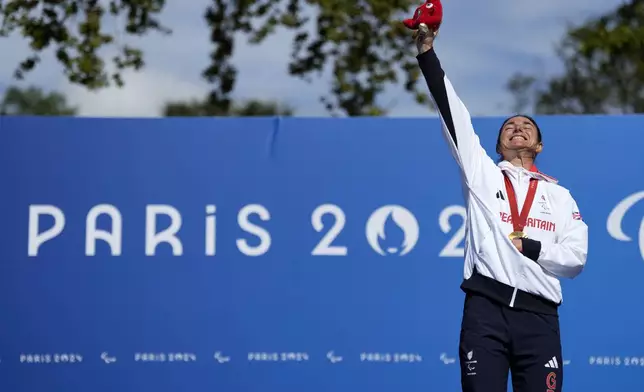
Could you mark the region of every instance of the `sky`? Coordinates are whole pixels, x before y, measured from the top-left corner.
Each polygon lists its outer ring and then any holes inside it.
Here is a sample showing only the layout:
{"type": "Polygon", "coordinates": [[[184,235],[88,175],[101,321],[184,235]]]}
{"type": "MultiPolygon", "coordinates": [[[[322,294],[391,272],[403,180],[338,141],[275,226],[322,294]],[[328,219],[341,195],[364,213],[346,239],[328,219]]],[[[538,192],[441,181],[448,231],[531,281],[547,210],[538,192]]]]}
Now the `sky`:
{"type": "MultiPolygon", "coordinates": [[[[476,116],[493,116],[510,113],[512,101],[505,88],[508,78],[517,71],[547,77],[561,72],[561,63],[555,54],[555,47],[570,24],[579,24],[588,18],[617,8],[624,1],[616,0],[489,0],[485,1],[461,0],[444,0],[444,21],[435,48],[448,77],[472,114],[476,116]]],[[[209,0],[168,0],[161,21],[173,30],[172,35],[151,34],[135,42],[145,51],[146,66],[142,71],[125,73],[125,88],[112,87],[94,93],[67,82],[60,66],[48,51],[42,63],[22,81],[13,80],[13,71],[19,62],[30,54],[27,42],[18,35],[0,39],[0,52],[3,58],[0,62],[0,91],[13,84],[22,87],[30,85],[63,92],[71,104],[79,108],[79,115],[97,117],[158,117],[164,103],[170,100],[201,99],[207,94],[209,87],[200,75],[208,64],[211,48],[208,29],[203,16],[209,0]]],[[[234,94],[235,99],[276,99],[295,108],[296,116],[329,116],[318,98],[328,91],[331,78],[328,73],[308,82],[289,76],[287,66],[290,56],[292,33],[279,30],[259,46],[247,44],[243,36],[239,37],[233,60],[239,72],[234,94]]],[[[380,99],[388,104],[390,117],[419,117],[436,115],[426,107],[417,104],[401,85],[390,85],[380,99]]]]}

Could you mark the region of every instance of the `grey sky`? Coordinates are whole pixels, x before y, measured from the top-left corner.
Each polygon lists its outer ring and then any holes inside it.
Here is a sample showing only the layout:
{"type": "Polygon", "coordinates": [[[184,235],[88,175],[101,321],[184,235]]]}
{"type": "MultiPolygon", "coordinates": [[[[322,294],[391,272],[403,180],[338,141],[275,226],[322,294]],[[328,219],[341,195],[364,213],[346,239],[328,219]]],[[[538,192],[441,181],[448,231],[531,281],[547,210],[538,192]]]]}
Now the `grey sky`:
{"type": "MultiPolygon", "coordinates": [[[[559,72],[560,65],[554,54],[554,46],[564,33],[567,23],[580,23],[588,16],[614,9],[622,2],[615,0],[568,0],[564,1],[490,0],[483,2],[459,0],[444,0],[445,18],[436,50],[450,79],[473,115],[502,115],[509,110],[510,100],[503,87],[510,75],[519,70],[547,75],[559,72]]],[[[151,35],[142,39],[139,45],[145,50],[147,66],[142,72],[126,74],[126,87],[108,89],[94,94],[65,82],[60,66],[49,56],[20,86],[32,84],[63,91],[72,103],[79,106],[83,116],[158,116],[163,103],[168,100],[200,98],[208,92],[208,85],[200,79],[201,72],[207,66],[210,49],[207,28],[203,16],[208,0],[169,0],[161,20],[175,31],[172,36],[151,35]]],[[[295,107],[299,116],[327,116],[317,98],[327,90],[329,74],[308,83],[288,76],[287,69],[292,34],[281,30],[260,46],[249,46],[241,36],[233,61],[240,70],[234,97],[245,99],[252,98],[278,99],[295,107]]],[[[0,66],[0,89],[15,83],[11,74],[17,63],[29,53],[26,42],[17,36],[0,40],[3,56],[0,66]]],[[[434,116],[431,112],[415,103],[402,87],[390,86],[381,101],[393,104],[390,116],[434,116]]]]}

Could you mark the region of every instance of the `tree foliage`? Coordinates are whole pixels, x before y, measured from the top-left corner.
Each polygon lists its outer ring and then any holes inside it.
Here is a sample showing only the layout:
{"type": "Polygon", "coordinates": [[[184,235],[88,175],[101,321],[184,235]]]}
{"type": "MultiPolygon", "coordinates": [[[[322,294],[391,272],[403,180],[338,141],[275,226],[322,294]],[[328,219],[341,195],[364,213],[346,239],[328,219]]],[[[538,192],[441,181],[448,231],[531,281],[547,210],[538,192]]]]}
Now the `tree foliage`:
{"type": "Polygon", "coordinates": [[[23,89],[15,87],[10,87],[5,92],[0,105],[0,114],[5,115],[30,115],[53,116],[71,116],[77,114],[77,108],[68,105],[65,96],[57,92],[53,92],[45,93],[42,89],[34,87],[23,89]]]}
{"type": "MultiPolygon", "coordinates": [[[[170,32],[166,27],[162,26],[156,18],[166,4],[164,0],[0,0],[0,16],[2,20],[0,27],[0,35],[5,37],[17,31],[28,40],[32,54],[20,62],[15,72],[16,78],[21,79],[40,62],[40,55],[44,50],[53,48],[57,59],[63,66],[65,75],[71,83],[81,85],[93,90],[106,87],[113,83],[119,86],[123,86],[122,71],[129,69],[139,70],[143,65],[143,54],[141,50],[127,45],[120,45],[118,53],[112,60],[116,70],[113,74],[108,73],[105,60],[98,54],[102,49],[113,44],[119,45],[116,35],[106,33],[105,28],[108,20],[117,21],[124,21],[123,34],[137,36],[146,34],[151,31],[170,32]]],[[[112,30],[113,25],[108,25],[108,29],[112,30]]]]}
{"type": "Polygon", "coordinates": [[[168,102],[163,109],[163,116],[182,116],[189,117],[194,116],[198,117],[203,116],[240,116],[244,117],[261,116],[293,116],[294,110],[290,107],[274,102],[269,101],[251,100],[242,103],[238,103],[231,105],[226,109],[217,104],[213,104],[207,99],[202,101],[196,100],[185,102],[168,102]]]}
{"type": "Polygon", "coordinates": [[[389,84],[399,83],[402,75],[406,91],[414,94],[418,102],[425,102],[427,98],[415,85],[420,75],[414,58],[410,54],[410,36],[400,22],[402,13],[407,13],[418,0],[365,0],[357,1],[335,0],[241,0],[235,1],[213,0],[205,16],[212,30],[211,39],[216,48],[211,55],[212,64],[204,73],[205,78],[216,86],[210,99],[214,103],[229,104],[229,94],[234,86],[236,70],[229,60],[235,45],[234,32],[243,32],[249,34],[251,43],[260,43],[280,26],[295,32],[289,71],[291,75],[308,80],[315,74],[320,74],[328,65],[333,70],[333,80],[329,95],[320,98],[331,113],[341,112],[350,116],[383,114],[385,110],[376,100],[389,84]],[[315,30],[311,32],[305,6],[318,12],[314,22],[315,30]]]}
{"type": "MultiPolygon", "coordinates": [[[[243,32],[253,44],[261,43],[281,27],[295,33],[288,70],[293,77],[309,80],[327,70],[332,70],[333,79],[330,89],[321,99],[330,113],[354,116],[383,114],[387,111],[377,100],[388,86],[402,86],[422,104],[428,98],[416,84],[420,74],[411,51],[411,38],[400,21],[417,4],[419,0],[211,0],[204,15],[210,29],[210,37],[213,47],[209,64],[201,75],[212,85],[209,102],[227,111],[232,102],[230,98],[235,86],[237,70],[230,60],[238,44],[235,39],[243,32]]],[[[42,50],[53,47],[69,81],[95,90],[112,84],[123,85],[122,72],[127,69],[141,69],[144,64],[143,52],[136,47],[122,46],[113,61],[116,71],[109,75],[105,61],[99,54],[103,48],[118,43],[115,35],[105,32],[106,20],[125,20],[124,34],[138,36],[152,32],[171,33],[157,18],[165,5],[165,0],[6,0],[0,3],[1,35],[19,31],[28,39],[34,54],[20,63],[15,75],[19,78],[37,66],[42,50]]],[[[262,58],[257,58],[257,66],[262,67],[262,58]]]]}
{"type": "Polygon", "coordinates": [[[515,74],[508,83],[508,90],[515,96],[515,106],[525,106],[528,101],[532,101],[535,113],[550,114],[595,114],[618,113],[644,113],[644,0],[630,0],[613,11],[591,19],[579,26],[570,28],[558,48],[557,52],[564,65],[564,73],[547,81],[541,81],[536,77],[523,74],[515,74]]]}

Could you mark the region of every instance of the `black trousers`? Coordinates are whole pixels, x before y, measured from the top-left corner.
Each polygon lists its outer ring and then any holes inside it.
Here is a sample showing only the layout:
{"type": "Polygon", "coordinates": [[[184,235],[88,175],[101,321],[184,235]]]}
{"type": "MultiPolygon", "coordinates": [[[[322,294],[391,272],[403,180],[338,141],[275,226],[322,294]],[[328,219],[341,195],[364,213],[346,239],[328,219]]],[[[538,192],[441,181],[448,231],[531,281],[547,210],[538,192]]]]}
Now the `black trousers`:
{"type": "Polygon", "coordinates": [[[563,381],[563,365],[558,316],[515,309],[499,303],[479,294],[467,293],[465,299],[459,347],[459,355],[461,371],[462,392],[507,392],[508,375],[511,370],[513,392],[561,392],[563,381]]]}

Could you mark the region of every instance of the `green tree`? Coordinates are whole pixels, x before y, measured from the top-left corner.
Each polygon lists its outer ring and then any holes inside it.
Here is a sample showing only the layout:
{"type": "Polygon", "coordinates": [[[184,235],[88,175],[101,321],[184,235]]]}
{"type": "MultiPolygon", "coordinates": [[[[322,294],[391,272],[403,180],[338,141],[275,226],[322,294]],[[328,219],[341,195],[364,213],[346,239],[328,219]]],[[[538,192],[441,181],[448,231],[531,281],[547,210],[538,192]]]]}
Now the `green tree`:
{"type": "Polygon", "coordinates": [[[77,112],[77,108],[68,105],[65,96],[57,92],[44,93],[42,89],[34,87],[30,87],[26,89],[20,89],[16,87],[10,87],[5,92],[0,105],[0,114],[5,115],[30,115],[53,116],[74,116],[77,112]]]}
{"type": "Polygon", "coordinates": [[[168,29],[161,25],[155,17],[163,8],[166,0],[112,0],[108,1],[90,0],[79,1],[75,0],[6,0],[0,2],[0,16],[2,20],[0,27],[0,36],[7,36],[17,31],[21,33],[28,41],[33,54],[21,61],[15,72],[15,78],[22,79],[26,73],[34,69],[40,61],[40,53],[47,49],[54,48],[57,60],[63,65],[64,73],[70,82],[95,90],[108,86],[113,82],[122,87],[123,83],[121,75],[125,69],[140,69],[143,65],[143,54],[139,49],[128,46],[121,46],[118,53],[112,60],[117,70],[110,76],[107,71],[104,60],[98,54],[104,47],[115,43],[115,36],[104,32],[104,21],[108,17],[125,19],[124,34],[138,36],[155,30],[165,33],[171,33],[168,29]]]}
{"type": "Polygon", "coordinates": [[[535,77],[519,73],[512,76],[507,86],[515,99],[515,106],[525,106],[527,102],[532,102],[534,112],[544,114],[565,114],[644,113],[644,0],[631,0],[607,14],[592,18],[581,25],[570,28],[558,47],[557,53],[564,66],[564,73],[546,81],[535,77]]]}
{"type": "MultiPolygon", "coordinates": [[[[326,69],[332,69],[333,79],[329,93],[320,98],[330,113],[354,116],[385,114],[385,109],[377,102],[387,85],[401,85],[421,103],[427,102],[427,97],[417,85],[420,75],[413,56],[411,38],[400,21],[417,5],[418,0],[369,0],[357,1],[335,0],[212,0],[203,14],[211,30],[210,37],[213,47],[209,64],[201,75],[212,85],[208,101],[228,111],[238,72],[230,60],[236,46],[235,37],[244,32],[252,44],[259,44],[281,27],[295,32],[289,70],[291,75],[308,81],[326,69]]],[[[115,44],[115,36],[105,32],[104,24],[107,18],[125,19],[124,35],[142,36],[151,32],[172,33],[158,19],[166,0],[82,0],[13,0],[0,3],[1,35],[19,31],[27,38],[34,53],[19,64],[16,74],[19,78],[37,66],[42,51],[53,47],[69,81],[93,89],[99,89],[111,84],[123,85],[122,72],[127,69],[142,69],[145,57],[140,49],[127,46],[120,47],[118,56],[113,59],[117,71],[108,75],[105,61],[99,54],[104,47],[115,44]]]]}
{"type": "Polygon", "coordinates": [[[163,107],[163,116],[239,116],[243,117],[260,116],[291,116],[295,113],[291,107],[270,101],[251,100],[241,103],[231,105],[227,108],[223,108],[219,105],[213,104],[207,99],[202,101],[196,100],[185,102],[169,102],[163,107]]]}

